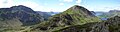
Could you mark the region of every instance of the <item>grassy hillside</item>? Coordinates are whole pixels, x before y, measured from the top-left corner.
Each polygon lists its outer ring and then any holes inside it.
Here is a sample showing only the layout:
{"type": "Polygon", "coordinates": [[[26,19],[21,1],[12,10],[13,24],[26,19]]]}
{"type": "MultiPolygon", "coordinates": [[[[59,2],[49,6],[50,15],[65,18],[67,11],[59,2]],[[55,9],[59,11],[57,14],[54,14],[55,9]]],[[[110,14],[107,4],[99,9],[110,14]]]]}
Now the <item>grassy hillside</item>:
{"type": "Polygon", "coordinates": [[[61,29],[71,26],[77,25],[81,25],[92,22],[101,22],[101,20],[95,16],[89,11],[85,8],[77,5],[74,6],[59,14],[57,14],[49,18],[48,21],[46,21],[34,26],[33,27],[30,31],[36,31],[49,32],[55,31],[61,29]]]}

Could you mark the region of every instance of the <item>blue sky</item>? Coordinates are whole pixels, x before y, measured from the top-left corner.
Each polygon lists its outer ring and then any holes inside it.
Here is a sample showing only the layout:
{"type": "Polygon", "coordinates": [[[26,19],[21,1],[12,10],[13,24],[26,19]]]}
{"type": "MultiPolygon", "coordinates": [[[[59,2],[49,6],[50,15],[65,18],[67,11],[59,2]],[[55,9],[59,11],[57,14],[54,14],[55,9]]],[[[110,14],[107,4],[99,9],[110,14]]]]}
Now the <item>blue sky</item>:
{"type": "Polygon", "coordinates": [[[107,11],[115,9],[120,10],[120,0],[0,0],[0,5],[1,3],[0,8],[4,8],[13,6],[17,5],[15,6],[19,5],[23,5],[31,8],[36,11],[40,11],[49,12],[53,11],[54,12],[62,12],[71,7],[75,5],[79,5],[84,7],[91,11],[102,11],[107,12],[107,11]]]}

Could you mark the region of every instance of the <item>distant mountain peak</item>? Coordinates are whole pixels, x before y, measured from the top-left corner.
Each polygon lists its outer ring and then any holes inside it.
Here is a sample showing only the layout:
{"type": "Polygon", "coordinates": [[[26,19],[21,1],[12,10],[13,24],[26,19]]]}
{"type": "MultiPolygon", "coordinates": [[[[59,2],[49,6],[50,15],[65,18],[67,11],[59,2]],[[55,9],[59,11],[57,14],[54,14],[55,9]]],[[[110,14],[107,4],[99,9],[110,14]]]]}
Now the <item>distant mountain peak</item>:
{"type": "Polygon", "coordinates": [[[9,8],[13,10],[11,11],[23,11],[30,12],[34,12],[32,9],[26,6],[22,5],[17,5],[19,6],[13,6],[9,8]]]}
{"type": "Polygon", "coordinates": [[[17,6],[13,6],[10,8],[19,7],[27,7],[23,5],[19,5],[17,6]]]}
{"type": "Polygon", "coordinates": [[[120,12],[120,10],[111,10],[108,12],[120,12]]]}

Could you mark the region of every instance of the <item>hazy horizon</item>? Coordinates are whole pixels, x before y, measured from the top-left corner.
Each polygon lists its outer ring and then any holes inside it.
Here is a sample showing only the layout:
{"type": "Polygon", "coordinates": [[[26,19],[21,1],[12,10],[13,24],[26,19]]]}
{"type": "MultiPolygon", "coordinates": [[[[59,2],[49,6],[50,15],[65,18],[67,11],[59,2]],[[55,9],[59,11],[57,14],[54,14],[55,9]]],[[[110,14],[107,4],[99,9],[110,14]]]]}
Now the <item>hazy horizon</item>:
{"type": "Polygon", "coordinates": [[[97,11],[108,12],[110,10],[115,10],[113,9],[120,10],[120,1],[119,3],[120,0],[0,0],[0,5],[1,3],[0,8],[5,8],[13,6],[22,5],[32,8],[34,11],[38,11],[51,12],[51,11],[56,12],[62,12],[71,7],[75,5],[79,5],[84,7],[91,11],[97,11]]]}

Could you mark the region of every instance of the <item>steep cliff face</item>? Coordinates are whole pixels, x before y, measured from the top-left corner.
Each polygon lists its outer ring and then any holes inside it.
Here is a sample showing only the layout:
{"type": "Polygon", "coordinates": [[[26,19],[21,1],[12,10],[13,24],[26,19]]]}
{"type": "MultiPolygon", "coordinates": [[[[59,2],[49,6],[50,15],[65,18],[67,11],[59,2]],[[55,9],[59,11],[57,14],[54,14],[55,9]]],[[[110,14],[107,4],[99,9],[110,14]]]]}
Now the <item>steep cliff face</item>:
{"type": "Polygon", "coordinates": [[[18,20],[20,20],[21,23],[22,21],[23,25],[31,25],[41,22],[39,21],[43,21],[43,18],[37,13],[30,8],[29,8],[25,6],[19,5],[20,6],[15,6],[8,8],[0,8],[0,19],[1,21],[10,20],[11,19],[18,18],[18,20]]]}

